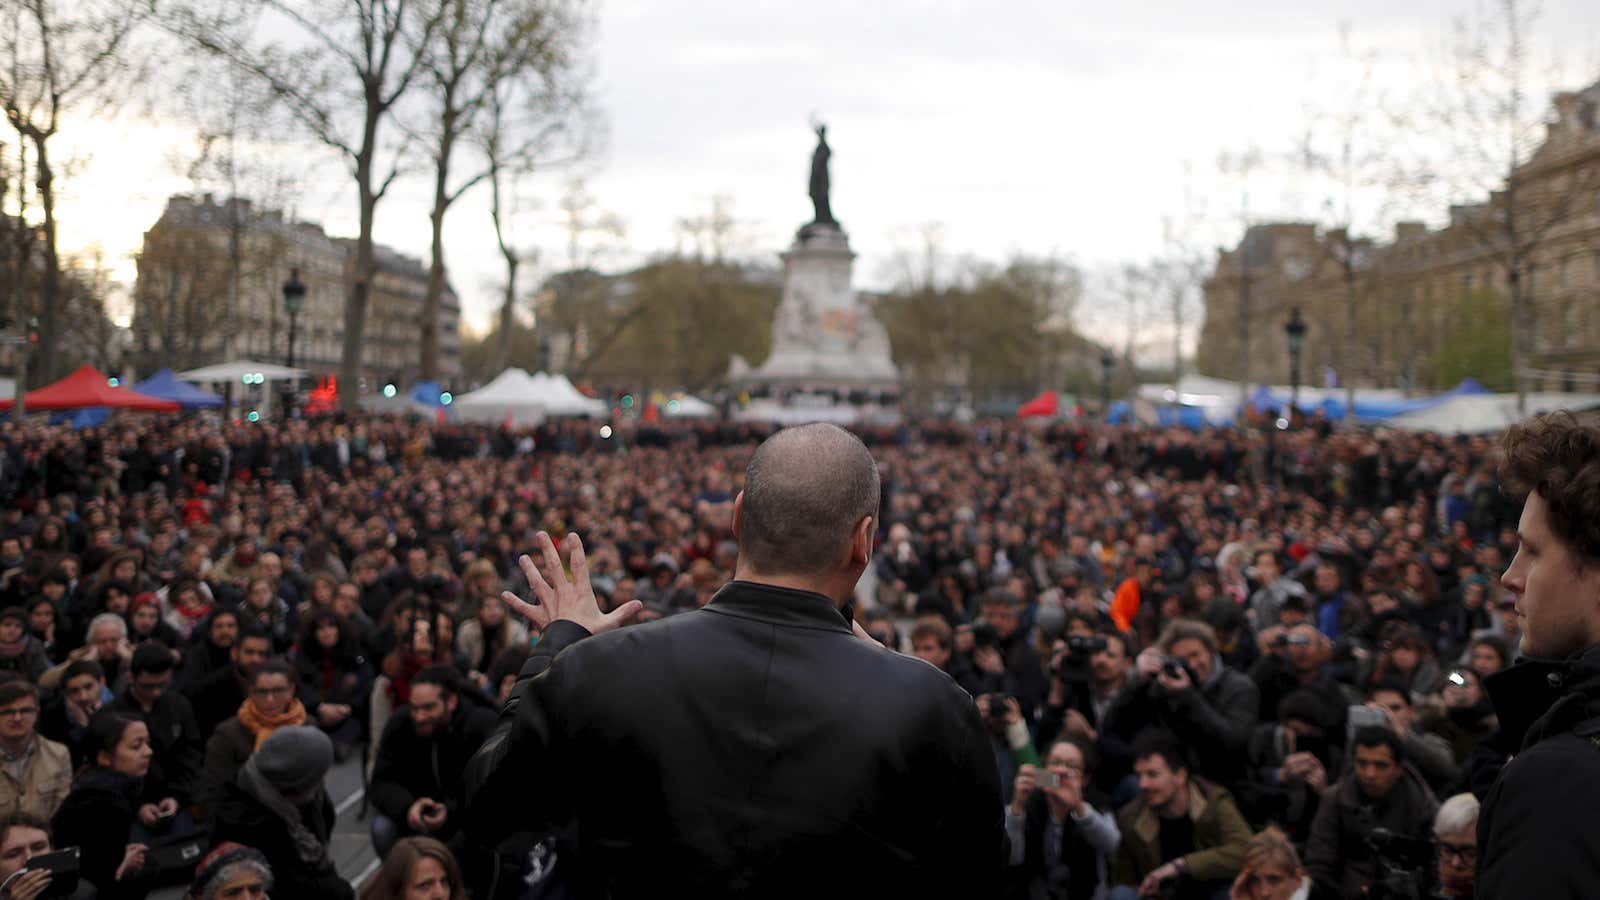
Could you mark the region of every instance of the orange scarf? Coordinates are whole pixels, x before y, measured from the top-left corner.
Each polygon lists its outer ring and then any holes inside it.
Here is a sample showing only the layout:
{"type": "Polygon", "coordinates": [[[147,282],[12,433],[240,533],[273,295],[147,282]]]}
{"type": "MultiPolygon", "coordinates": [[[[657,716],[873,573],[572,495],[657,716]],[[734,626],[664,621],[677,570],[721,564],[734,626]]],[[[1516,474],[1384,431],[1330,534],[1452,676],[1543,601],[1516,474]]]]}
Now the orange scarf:
{"type": "Polygon", "coordinates": [[[275,730],[285,727],[304,725],[307,719],[307,713],[300,699],[294,699],[291,704],[284,712],[274,716],[267,716],[258,710],[252,699],[247,699],[239,709],[237,715],[242,724],[255,735],[254,749],[259,750],[261,746],[275,730]]]}

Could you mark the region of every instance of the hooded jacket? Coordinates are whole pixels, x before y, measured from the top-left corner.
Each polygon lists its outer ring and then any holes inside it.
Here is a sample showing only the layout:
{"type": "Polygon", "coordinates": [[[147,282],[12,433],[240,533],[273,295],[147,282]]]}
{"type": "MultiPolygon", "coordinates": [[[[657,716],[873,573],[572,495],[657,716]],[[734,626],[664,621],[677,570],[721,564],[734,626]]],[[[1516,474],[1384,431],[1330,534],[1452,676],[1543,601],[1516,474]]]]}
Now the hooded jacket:
{"type": "Polygon", "coordinates": [[[1484,680],[1501,724],[1500,743],[1514,754],[1486,796],[1479,816],[1477,898],[1488,900],[1530,897],[1553,900],[1600,897],[1600,829],[1593,828],[1593,811],[1600,808],[1600,644],[1558,661],[1526,659],[1484,680]]]}

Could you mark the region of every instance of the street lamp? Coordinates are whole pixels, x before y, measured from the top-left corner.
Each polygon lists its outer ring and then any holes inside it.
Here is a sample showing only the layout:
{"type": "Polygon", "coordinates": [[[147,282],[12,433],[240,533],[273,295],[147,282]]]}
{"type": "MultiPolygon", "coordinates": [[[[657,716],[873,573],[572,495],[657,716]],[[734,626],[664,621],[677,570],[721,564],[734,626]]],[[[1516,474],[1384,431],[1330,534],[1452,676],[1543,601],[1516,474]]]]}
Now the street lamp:
{"type": "Polygon", "coordinates": [[[1110,390],[1111,382],[1116,360],[1109,351],[1104,351],[1100,360],[1102,372],[1102,421],[1109,424],[1110,404],[1110,390]]]}
{"type": "Polygon", "coordinates": [[[1300,363],[1307,327],[1301,316],[1300,308],[1294,307],[1285,326],[1285,333],[1287,337],[1291,367],[1291,403],[1287,420],[1292,423],[1298,406],[1298,395],[1300,383],[1300,363]]]}
{"type": "MultiPolygon", "coordinates": [[[[282,286],[285,309],[289,317],[289,325],[286,367],[292,369],[295,365],[295,343],[297,331],[297,318],[307,292],[306,286],[300,281],[298,267],[292,267],[290,277],[282,286]]],[[[284,411],[286,418],[291,411],[295,380],[291,378],[285,398],[284,411]]]]}

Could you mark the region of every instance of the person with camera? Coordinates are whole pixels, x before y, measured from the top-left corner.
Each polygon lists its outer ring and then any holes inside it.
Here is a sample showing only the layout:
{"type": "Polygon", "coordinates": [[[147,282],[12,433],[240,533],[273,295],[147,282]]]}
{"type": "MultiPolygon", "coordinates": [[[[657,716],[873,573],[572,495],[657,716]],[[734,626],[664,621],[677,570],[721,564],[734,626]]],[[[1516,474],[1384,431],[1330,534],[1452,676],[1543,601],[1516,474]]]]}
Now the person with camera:
{"type": "Polygon", "coordinates": [[[1407,842],[1426,841],[1439,804],[1418,775],[1409,768],[1402,738],[1387,726],[1369,725],[1358,728],[1353,738],[1349,771],[1324,793],[1308,840],[1306,862],[1314,884],[1312,897],[1318,900],[1355,897],[1407,866],[1407,842]],[[1384,844],[1382,835],[1393,836],[1384,844]]]}
{"type": "Polygon", "coordinates": [[[1274,717],[1282,700],[1292,692],[1305,691],[1315,694],[1327,707],[1340,713],[1332,724],[1336,730],[1344,727],[1342,712],[1355,698],[1353,693],[1337,680],[1330,665],[1333,650],[1329,639],[1309,623],[1292,627],[1277,626],[1263,630],[1257,637],[1261,655],[1249,670],[1249,676],[1260,692],[1261,718],[1268,719],[1274,717]]]}
{"type": "Polygon", "coordinates": [[[1280,702],[1275,720],[1258,726],[1252,735],[1248,751],[1251,771],[1249,781],[1238,789],[1236,797],[1254,821],[1267,820],[1279,824],[1296,843],[1303,843],[1309,834],[1321,797],[1330,782],[1330,773],[1339,773],[1342,765],[1341,726],[1337,725],[1341,710],[1328,706],[1321,697],[1310,691],[1293,691],[1280,702]]]}
{"type": "Polygon", "coordinates": [[[1449,743],[1439,735],[1419,729],[1417,710],[1405,685],[1398,682],[1374,682],[1367,687],[1365,708],[1382,717],[1379,721],[1400,737],[1408,758],[1434,792],[1446,790],[1460,778],[1461,772],[1449,743]]]}
{"type": "Polygon", "coordinates": [[[1228,790],[1191,774],[1178,740],[1171,734],[1153,729],[1141,735],[1132,748],[1140,795],[1120,810],[1117,819],[1120,836],[1113,887],[1106,900],[1130,900],[1147,897],[1172,897],[1178,900],[1208,900],[1232,884],[1244,859],[1252,834],[1228,790]]]}
{"type": "Polygon", "coordinates": [[[1245,752],[1251,732],[1258,721],[1259,693],[1250,678],[1221,664],[1213,630],[1203,622],[1181,619],[1169,622],[1157,646],[1144,649],[1135,659],[1135,684],[1120,696],[1106,713],[1106,724],[1099,730],[1124,736],[1135,735],[1152,724],[1173,734],[1188,750],[1195,772],[1216,782],[1229,785],[1245,774],[1245,752]]]}
{"type": "Polygon", "coordinates": [[[1129,684],[1133,666],[1128,637],[1110,630],[1097,634],[1072,633],[1070,627],[1068,636],[1057,643],[1050,665],[1050,686],[1035,729],[1035,745],[1046,745],[1060,738],[1074,738],[1096,747],[1100,757],[1095,782],[1104,790],[1110,790],[1131,770],[1130,743],[1109,732],[1102,734],[1101,728],[1112,705],[1129,684]]]}
{"type": "Polygon", "coordinates": [[[1011,895],[1030,900],[1091,900],[1109,881],[1109,866],[1121,838],[1114,817],[1093,805],[1086,797],[1093,791],[1091,779],[1094,752],[1090,744],[1077,738],[1063,738],[1051,744],[1043,768],[1024,764],[1015,778],[1012,801],[1006,808],[1005,823],[1010,846],[1011,895]]]}
{"type": "Polygon", "coordinates": [[[1026,718],[1031,718],[1047,692],[1043,662],[1028,638],[1027,629],[1022,627],[1022,603],[1018,596],[1003,588],[991,588],[980,597],[981,620],[974,624],[975,645],[972,654],[973,662],[986,682],[992,684],[995,679],[1006,679],[1006,692],[1017,698],[1026,718]]]}

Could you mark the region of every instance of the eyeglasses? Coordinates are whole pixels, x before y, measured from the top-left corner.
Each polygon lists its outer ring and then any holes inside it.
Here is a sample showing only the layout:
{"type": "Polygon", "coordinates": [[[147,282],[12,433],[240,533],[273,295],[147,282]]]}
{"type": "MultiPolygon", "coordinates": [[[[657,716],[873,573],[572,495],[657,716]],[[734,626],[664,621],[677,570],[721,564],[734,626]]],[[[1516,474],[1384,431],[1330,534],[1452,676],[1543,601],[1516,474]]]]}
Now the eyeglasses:
{"type": "Polygon", "coordinates": [[[1459,860],[1463,865],[1475,865],[1477,857],[1477,850],[1474,844],[1453,844],[1441,841],[1436,845],[1439,857],[1446,860],[1453,857],[1459,860]]]}
{"type": "Polygon", "coordinates": [[[24,718],[35,715],[39,712],[38,707],[24,707],[22,708],[12,708],[0,710],[0,717],[9,718],[24,718]]]}
{"type": "Polygon", "coordinates": [[[258,687],[252,688],[251,693],[259,695],[277,695],[290,693],[292,689],[286,686],[281,687],[258,687]]]}

